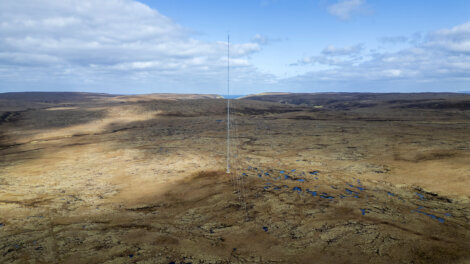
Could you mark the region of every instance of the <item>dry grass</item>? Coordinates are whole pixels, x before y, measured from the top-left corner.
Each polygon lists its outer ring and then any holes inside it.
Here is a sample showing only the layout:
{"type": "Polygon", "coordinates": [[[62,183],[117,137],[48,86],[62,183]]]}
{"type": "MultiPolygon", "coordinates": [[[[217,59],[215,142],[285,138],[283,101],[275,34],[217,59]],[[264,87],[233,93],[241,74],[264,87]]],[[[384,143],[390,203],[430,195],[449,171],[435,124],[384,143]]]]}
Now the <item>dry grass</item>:
{"type": "Polygon", "coordinates": [[[242,100],[234,101],[234,117],[237,125],[233,135],[233,176],[224,172],[225,143],[225,101],[216,99],[176,100],[169,95],[163,100],[154,96],[111,97],[86,94],[70,98],[52,95],[9,99],[8,117],[0,125],[0,263],[168,263],[172,261],[186,263],[467,263],[470,257],[469,161],[470,156],[469,111],[461,108],[430,109],[426,100],[449,101],[461,107],[456,98],[421,95],[404,101],[401,95],[380,97],[362,96],[360,104],[354,96],[324,95],[312,102],[289,94],[258,98],[269,101],[242,100]],[[284,180],[279,170],[289,171],[298,169],[290,174],[293,180],[284,180]],[[346,197],[346,188],[355,190],[360,198],[346,197]],[[415,210],[433,214],[444,220],[444,224],[415,210]],[[336,198],[330,199],[318,198],[322,191],[336,198]],[[307,188],[318,192],[317,197],[305,192],[307,188]],[[288,101],[302,105],[280,104],[277,100],[288,101]],[[293,192],[293,187],[302,187],[302,193],[293,192]],[[238,191],[243,179],[243,196],[238,191]]]}

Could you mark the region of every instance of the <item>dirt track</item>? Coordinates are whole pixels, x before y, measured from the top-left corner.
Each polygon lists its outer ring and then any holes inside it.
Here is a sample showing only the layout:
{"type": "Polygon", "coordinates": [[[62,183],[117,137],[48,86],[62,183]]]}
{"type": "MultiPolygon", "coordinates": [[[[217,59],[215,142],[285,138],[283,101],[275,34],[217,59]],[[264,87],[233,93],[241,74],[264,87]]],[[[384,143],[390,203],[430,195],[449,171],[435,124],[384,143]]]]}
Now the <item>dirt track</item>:
{"type": "Polygon", "coordinates": [[[0,126],[0,262],[29,263],[288,263],[470,263],[470,111],[467,97],[427,95],[370,97],[343,97],[336,95],[298,98],[290,94],[234,101],[233,152],[232,176],[225,175],[225,104],[224,100],[192,97],[184,101],[171,97],[114,97],[87,94],[74,97],[5,98],[0,96],[2,120],[0,126]]]}

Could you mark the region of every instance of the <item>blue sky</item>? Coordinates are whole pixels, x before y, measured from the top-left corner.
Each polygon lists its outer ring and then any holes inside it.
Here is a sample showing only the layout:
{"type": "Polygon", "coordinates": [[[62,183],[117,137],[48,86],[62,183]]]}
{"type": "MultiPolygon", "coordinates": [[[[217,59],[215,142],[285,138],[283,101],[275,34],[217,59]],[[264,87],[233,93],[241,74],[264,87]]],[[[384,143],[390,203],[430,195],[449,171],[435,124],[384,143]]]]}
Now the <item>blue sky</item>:
{"type": "Polygon", "coordinates": [[[324,0],[312,1],[264,0],[226,1],[170,0],[42,0],[38,1],[17,0],[0,2],[0,92],[23,91],[82,91],[132,94],[162,92],[197,93],[225,93],[226,33],[231,33],[231,78],[232,94],[244,94],[273,91],[302,92],[356,91],[363,92],[451,92],[470,90],[470,1],[383,1],[361,0],[324,0]]]}

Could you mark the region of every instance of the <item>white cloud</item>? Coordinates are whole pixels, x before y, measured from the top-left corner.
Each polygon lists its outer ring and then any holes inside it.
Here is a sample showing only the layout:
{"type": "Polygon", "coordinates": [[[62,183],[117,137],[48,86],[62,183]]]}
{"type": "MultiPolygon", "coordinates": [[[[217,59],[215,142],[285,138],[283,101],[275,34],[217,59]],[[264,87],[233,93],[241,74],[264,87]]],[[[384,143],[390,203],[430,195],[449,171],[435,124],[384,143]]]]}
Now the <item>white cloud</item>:
{"type": "Polygon", "coordinates": [[[379,38],[379,41],[386,44],[394,44],[405,43],[409,41],[409,38],[405,36],[394,36],[390,37],[385,37],[379,38]]]}
{"type": "Polygon", "coordinates": [[[445,29],[437,31],[431,34],[428,38],[429,39],[427,45],[437,47],[444,49],[448,51],[460,53],[470,53],[470,22],[469,22],[453,27],[450,29],[445,29]]]}
{"type": "Polygon", "coordinates": [[[263,35],[259,34],[255,34],[251,39],[251,42],[256,43],[260,45],[269,45],[276,42],[284,41],[286,39],[278,38],[273,38],[263,35]]]}
{"type": "Polygon", "coordinates": [[[329,46],[324,49],[323,48],[322,54],[332,56],[349,56],[360,53],[363,49],[364,48],[362,44],[358,44],[356,45],[344,47],[336,47],[332,45],[329,46]]]}
{"type": "MultiPolygon", "coordinates": [[[[226,79],[226,41],[202,41],[194,38],[190,30],[179,25],[156,10],[133,0],[40,0],[36,1],[16,0],[12,1],[0,1],[0,92],[19,87],[23,90],[31,90],[35,85],[40,91],[54,87],[59,90],[71,90],[67,87],[91,91],[101,87],[121,87],[123,92],[175,91],[182,92],[223,92],[226,79]],[[145,86],[147,90],[138,90],[145,86]]],[[[297,86],[307,90],[312,83],[320,81],[325,87],[341,82],[353,86],[361,82],[374,82],[382,84],[395,80],[430,84],[434,81],[463,80],[470,80],[470,22],[464,24],[422,35],[418,33],[408,36],[392,37],[384,41],[402,43],[394,47],[395,51],[384,51],[379,47],[372,51],[361,44],[346,46],[331,45],[292,64],[295,72],[311,72],[282,80],[271,74],[261,72],[250,63],[251,57],[276,40],[260,34],[255,35],[250,41],[243,43],[231,43],[232,87],[241,87],[250,92],[266,90],[292,90],[297,86]]],[[[364,7],[365,1],[342,1],[330,7],[330,11],[341,17],[347,18],[364,7]]],[[[109,92],[120,92],[113,88],[109,92]]]]}
{"type": "Polygon", "coordinates": [[[364,4],[365,4],[365,0],[342,0],[328,7],[328,9],[329,13],[341,19],[345,20],[350,18],[353,13],[359,11],[364,4]]]}
{"type": "MultiPolygon", "coordinates": [[[[406,81],[409,85],[415,83],[450,83],[454,81],[468,84],[470,77],[470,22],[448,29],[428,33],[420,43],[410,42],[408,47],[395,52],[376,51],[365,54],[363,47],[359,45],[342,48],[331,46],[326,48],[318,55],[301,59],[291,65],[298,66],[312,64],[316,64],[335,67],[323,70],[311,71],[303,75],[294,77],[283,82],[301,83],[305,86],[318,81],[327,82],[344,82],[352,86],[369,82],[373,82],[379,87],[390,81],[406,81]]],[[[441,89],[446,90],[454,88],[442,85],[441,89]]],[[[415,35],[402,39],[416,39],[415,35]]]]}
{"type": "Polygon", "coordinates": [[[262,45],[265,45],[269,43],[269,39],[267,37],[260,34],[256,34],[256,35],[252,37],[252,42],[258,43],[262,45]]]}
{"type": "Polygon", "coordinates": [[[300,59],[296,63],[292,63],[291,66],[299,66],[311,64],[319,64],[331,66],[344,66],[351,65],[358,62],[362,59],[361,54],[364,48],[364,44],[358,44],[350,46],[342,47],[336,47],[332,45],[327,47],[322,50],[321,55],[316,56],[312,56],[300,59]]]}
{"type": "MultiPolygon", "coordinates": [[[[190,31],[174,22],[156,10],[134,0],[44,0],[38,1],[16,0],[14,1],[0,1],[0,81],[32,79],[50,82],[75,79],[102,82],[107,80],[122,79],[148,78],[149,82],[155,80],[172,82],[179,79],[182,86],[199,77],[208,78],[206,82],[217,84],[218,78],[223,79],[226,62],[226,42],[205,42],[192,38],[190,31]]],[[[258,71],[246,59],[251,55],[262,50],[259,41],[231,44],[231,63],[235,71],[239,71],[241,76],[251,76],[258,71]]]]}

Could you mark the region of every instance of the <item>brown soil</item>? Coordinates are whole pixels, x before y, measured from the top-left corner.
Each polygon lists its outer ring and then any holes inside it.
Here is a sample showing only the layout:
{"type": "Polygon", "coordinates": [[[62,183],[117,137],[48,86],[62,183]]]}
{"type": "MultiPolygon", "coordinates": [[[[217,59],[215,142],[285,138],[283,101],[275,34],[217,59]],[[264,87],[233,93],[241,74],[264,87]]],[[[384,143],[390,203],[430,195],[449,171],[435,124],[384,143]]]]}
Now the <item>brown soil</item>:
{"type": "Polygon", "coordinates": [[[470,263],[470,111],[467,107],[470,96],[446,94],[302,94],[259,95],[233,101],[232,174],[225,174],[225,101],[212,96],[182,95],[116,96],[95,94],[0,94],[0,263],[388,263],[470,263]]]}

